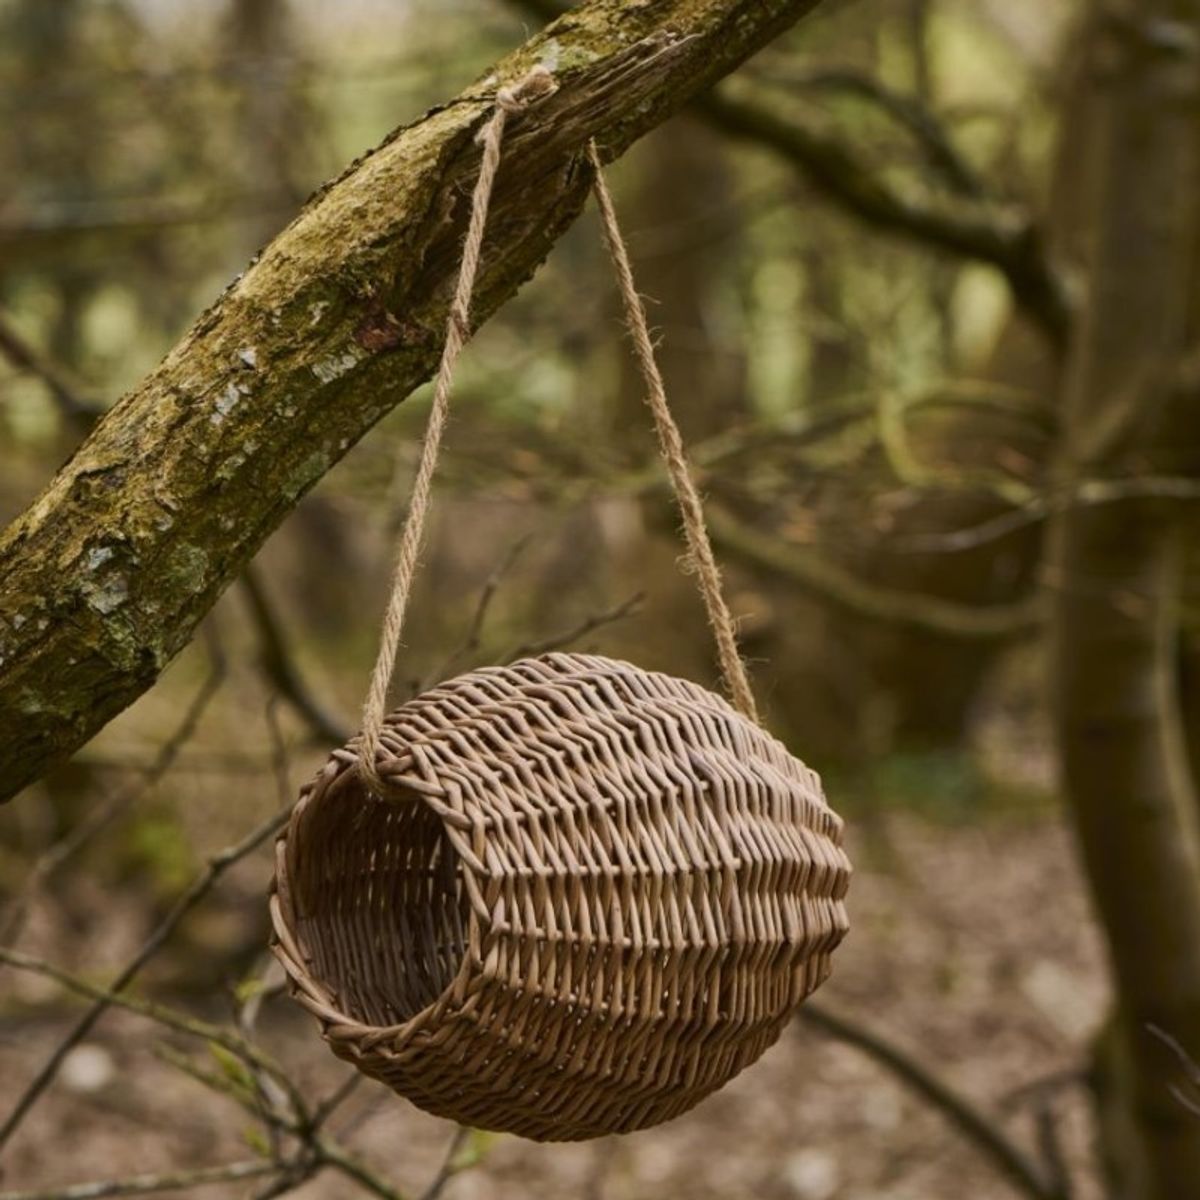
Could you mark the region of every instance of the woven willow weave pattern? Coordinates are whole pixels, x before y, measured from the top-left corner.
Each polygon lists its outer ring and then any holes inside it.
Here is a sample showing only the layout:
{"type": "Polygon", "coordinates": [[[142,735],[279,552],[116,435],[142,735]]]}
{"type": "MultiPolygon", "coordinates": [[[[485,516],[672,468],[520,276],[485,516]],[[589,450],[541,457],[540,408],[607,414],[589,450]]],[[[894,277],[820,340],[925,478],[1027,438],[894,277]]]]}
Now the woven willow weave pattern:
{"type": "Polygon", "coordinates": [[[847,924],[843,900],[850,874],[838,818],[825,804],[817,777],[760,728],[695,684],[601,657],[555,654],[464,674],[402,705],[387,720],[378,762],[380,776],[406,790],[401,799],[370,796],[356,771],[354,746],[337,751],[302,795],[280,840],[271,903],[276,951],[300,1003],[318,1017],[333,1051],[430,1112],[468,1124],[544,1140],[573,1140],[644,1128],[682,1113],[737,1074],[776,1040],[796,1005],[824,980],[847,924]]]}

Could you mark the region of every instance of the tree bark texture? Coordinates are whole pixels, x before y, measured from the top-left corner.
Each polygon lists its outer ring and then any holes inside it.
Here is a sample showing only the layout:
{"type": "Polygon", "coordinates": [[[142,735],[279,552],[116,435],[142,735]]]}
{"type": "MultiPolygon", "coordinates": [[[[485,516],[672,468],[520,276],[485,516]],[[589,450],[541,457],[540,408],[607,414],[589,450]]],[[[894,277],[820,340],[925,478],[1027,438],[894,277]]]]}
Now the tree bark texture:
{"type": "MultiPolygon", "coordinates": [[[[1064,784],[1107,938],[1119,997],[1118,1028],[1131,1081],[1125,1101],[1138,1141],[1137,1161],[1127,1163],[1115,1194],[1140,1200],[1174,1200],[1194,1194],[1200,1177],[1200,1128],[1169,1090],[1175,1075],[1171,1057],[1149,1032],[1156,1025],[1194,1051],[1200,1046],[1200,848],[1193,787],[1182,737],[1175,665],[1182,547],[1180,515],[1161,503],[1134,501],[1069,509],[1054,523],[1048,579],[1052,595],[1053,695],[1064,784]]],[[[1150,469],[1175,447],[1161,445],[1176,375],[1190,336],[1188,313],[1197,243],[1200,140],[1197,136],[1200,6],[1193,0],[1154,0],[1121,19],[1109,13],[1091,65],[1099,94],[1089,290],[1083,320],[1067,366],[1063,476],[1122,477],[1150,469]]]]}
{"type": "Polygon", "coordinates": [[[485,320],[529,277],[581,210],[590,188],[583,147],[594,135],[608,160],[809,11],[817,0],[592,0],[552,23],[460,96],[399,131],[317,194],[139,387],[116,404],[41,496],[0,538],[0,798],[7,798],[85,741],[152,684],[223,590],[297,502],[382,416],[429,376],[435,366],[479,151],[473,139],[492,109],[496,87],[516,80],[539,61],[555,71],[560,90],[509,124],[476,296],[475,321],[485,320]]]}

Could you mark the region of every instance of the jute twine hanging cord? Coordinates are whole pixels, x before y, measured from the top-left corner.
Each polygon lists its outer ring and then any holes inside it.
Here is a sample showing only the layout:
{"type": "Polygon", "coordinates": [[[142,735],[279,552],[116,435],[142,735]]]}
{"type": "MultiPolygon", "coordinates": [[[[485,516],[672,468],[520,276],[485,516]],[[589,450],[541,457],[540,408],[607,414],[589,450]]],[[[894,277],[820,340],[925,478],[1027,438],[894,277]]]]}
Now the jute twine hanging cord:
{"type": "MultiPolygon", "coordinates": [[[[381,630],[380,646],[363,709],[360,762],[364,776],[380,795],[388,791],[376,764],[390,686],[401,641],[406,611],[430,505],[433,480],[447,419],[455,365],[470,333],[470,307],[507,117],[557,90],[552,73],[538,66],[516,86],[498,91],[495,112],[481,131],[482,159],[474,191],[460,268],[447,323],[444,347],[434,385],[433,396],[408,513],[400,537],[389,600],[381,630]]],[[[629,330],[655,424],[660,449],[681,515],[690,564],[695,574],[715,641],[723,680],[737,709],[757,722],[757,710],[747,672],[737,646],[736,624],[723,595],[720,575],[706,527],[701,500],[686,457],[682,436],[670,410],[661,374],[656,361],[644,306],[638,293],[595,141],[590,139],[586,152],[595,175],[593,184],[629,330]]]]}
{"type": "Polygon", "coordinates": [[[381,631],[380,646],[363,707],[360,764],[365,777],[380,795],[387,789],[376,768],[376,759],[387,706],[388,691],[399,649],[410,591],[420,552],[440,447],[447,419],[455,364],[470,333],[470,305],[479,265],[491,195],[501,155],[501,146],[507,117],[557,89],[551,72],[536,67],[517,85],[497,91],[495,112],[477,137],[482,147],[480,170],[474,190],[460,268],[448,316],[444,346],[434,384],[433,396],[408,513],[400,538],[389,599],[381,631]]]}
{"type": "Polygon", "coordinates": [[[760,725],[679,430],[670,414],[647,323],[594,142],[586,146],[602,223],[634,349],[730,703],[698,684],[601,656],[557,653],[474,670],[438,685],[385,714],[447,415],[453,368],[469,332],[470,307],[506,122],[557,89],[542,67],[500,93],[479,138],[483,149],[433,398],[358,739],[335,751],[303,791],[277,844],[270,904],[274,950],[297,1001],[316,1017],[333,1052],[429,1112],[469,1125],[545,1140],[576,1140],[646,1128],[685,1112],[757,1059],[780,1035],[798,1004],[825,980],[847,924],[844,900],[851,871],[842,843],[842,822],[825,801],[819,778],[760,725]]]}
{"type": "Polygon", "coordinates": [[[721,671],[727,689],[736,707],[751,720],[758,721],[756,706],[746,669],[737,647],[736,625],[724,598],[719,570],[713,553],[700,497],[686,457],[682,436],[670,410],[662,377],[655,357],[644,306],[637,291],[626,246],[617,221],[614,205],[602,172],[602,165],[594,139],[588,142],[588,156],[595,174],[593,186],[602,218],[605,239],[615,269],[627,323],[647,392],[646,399],[652,412],[660,448],[681,515],[691,566],[695,573],[716,644],[721,671]]]}

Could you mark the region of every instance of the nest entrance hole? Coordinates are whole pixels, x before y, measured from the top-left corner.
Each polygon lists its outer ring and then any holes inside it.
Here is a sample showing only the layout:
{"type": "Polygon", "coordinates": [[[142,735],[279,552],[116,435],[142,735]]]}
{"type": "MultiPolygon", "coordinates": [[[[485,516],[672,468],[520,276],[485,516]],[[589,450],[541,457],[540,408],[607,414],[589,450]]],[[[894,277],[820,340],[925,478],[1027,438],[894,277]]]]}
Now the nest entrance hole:
{"type": "Polygon", "coordinates": [[[304,814],[309,825],[302,842],[310,851],[296,866],[296,899],[303,939],[313,958],[314,973],[326,983],[337,1009],[364,1024],[382,1026],[401,1025],[435,1002],[453,982],[463,962],[471,914],[462,879],[462,865],[439,818],[416,794],[383,800],[368,793],[354,771],[346,771],[334,782],[325,801],[304,814]]]}

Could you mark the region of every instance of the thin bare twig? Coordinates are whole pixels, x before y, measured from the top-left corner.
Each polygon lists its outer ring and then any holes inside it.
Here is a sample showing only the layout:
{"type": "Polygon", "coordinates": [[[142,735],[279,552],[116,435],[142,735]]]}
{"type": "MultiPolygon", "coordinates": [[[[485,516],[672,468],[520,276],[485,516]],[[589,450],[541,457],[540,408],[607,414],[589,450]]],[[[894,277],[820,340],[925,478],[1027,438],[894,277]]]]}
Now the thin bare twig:
{"type": "Polygon", "coordinates": [[[1043,495],[1033,497],[1018,507],[969,527],[951,531],[904,535],[892,538],[890,549],[920,553],[937,552],[956,552],[969,550],[1045,520],[1050,516],[1077,505],[1092,506],[1139,499],[1181,502],[1193,502],[1200,499],[1200,480],[1183,476],[1149,476],[1123,479],[1090,479],[1077,481],[1043,495]]]}
{"type": "Polygon", "coordinates": [[[757,72],[760,78],[814,91],[852,95],[871,103],[914,137],[929,164],[949,186],[962,195],[975,199],[985,199],[990,189],[958,149],[946,127],[919,97],[901,93],[891,88],[878,78],[847,68],[823,68],[812,70],[786,73],[778,77],[764,70],[757,72]]]}
{"type": "Polygon", "coordinates": [[[277,1161],[280,1156],[277,1140],[279,1128],[285,1124],[276,1119],[274,1114],[231,1078],[201,1067],[185,1054],[167,1045],[152,1046],[152,1053],[161,1061],[174,1068],[212,1092],[230,1099],[252,1117],[265,1125],[272,1135],[272,1158],[277,1161]]]}
{"type": "Polygon", "coordinates": [[[314,1143],[319,1158],[382,1200],[405,1200],[400,1192],[389,1185],[357,1158],[332,1141],[318,1138],[314,1143]]]}
{"type": "Polygon", "coordinates": [[[253,1200],[271,1200],[301,1186],[320,1173],[325,1164],[310,1157],[302,1160],[297,1160],[282,1168],[279,1175],[267,1185],[255,1193],[253,1200]]]}
{"type": "MultiPolygon", "coordinates": [[[[228,868],[252,852],[275,834],[287,820],[287,811],[270,817],[239,842],[212,857],[207,867],[179,898],[140,949],[110,983],[108,993],[122,992],[164,944],[183,919],[208,893],[228,868]]],[[[79,1019],[19,1097],[0,1129],[0,1150],[5,1146],[30,1110],[53,1080],[69,1052],[86,1037],[114,1000],[109,994],[95,1000],[91,1008],[79,1019]]]]}
{"type": "MultiPolygon", "coordinates": [[[[762,97],[762,87],[704,92],[689,108],[710,126],[732,138],[762,146],[796,170],[805,180],[839,209],[880,230],[940,251],[993,264],[1005,276],[1016,300],[1030,314],[1057,348],[1064,347],[1073,318],[1070,294],[1062,271],[1047,250],[1044,233],[1027,209],[981,202],[969,195],[959,195],[949,204],[936,197],[913,196],[899,189],[856,148],[826,128],[762,97]]],[[[562,0],[510,0],[515,6],[548,21],[568,10],[562,0]]]]}
{"type": "MultiPolygon", "coordinates": [[[[68,989],[106,1007],[116,1007],[129,1011],[179,1033],[218,1045],[249,1065],[268,1072],[286,1088],[290,1082],[282,1067],[250,1041],[225,1028],[188,1015],[166,1006],[94,985],[48,962],[14,951],[0,948],[0,962],[15,968],[53,980],[68,989]]],[[[303,1098],[296,1091],[292,1102],[299,1102],[303,1111],[303,1098]]]]}
{"type": "Polygon", "coordinates": [[[1066,1195],[1026,1152],[1009,1138],[993,1119],[906,1052],[853,1020],[837,1015],[818,1003],[809,1001],[799,1011],[802,1020],[829,1035],[863,1050],[936,1108],[1023,1194],[1033,1200],[1066,1200],[1066,1195]]]}
{"type": "MultiPolygon", "coordinates": [[[[1182,1068],[1188,1083],[1192,1088],[1200,1090],[1200,1065],[1188,1053],[1177,1039],[1153,1023],[1146,1026],[1149,1033],[1165,1045],[1173,1054],[1182,1068]]],[[[1172,1084],[1169,1089],[1178,1102],[1194,1114],[1200,1116],[1200,1102],[1184,1091],[1182,1087],[1172,1084]]]]}
{"type": "Polygon", "coordinates": [[[318,1103],[312,1114],[311,1123],[314,1129],[320,1129],[364,1081],[365,1077],[362,1073],[355,1070],[327,1097],[318,1103]]]}
{"type": "Polygon", "coordinates": [[[4,317],[0,315],[0,354],[15,367],[36,377],[45,385],[60,412],[81,431],[88,430],[103,410],[100,406],[83,398],[65,372],[31,346],[4,317]]]}
{"type": "Polygon", "coordinates": [[[265,675],[272,685],[306,723],[316,738],[325,743],[340,744],[347,740],[351,732],[348,726],[326,710],[314,696],[297,665],[285,634],[280,617],[255,567],[249,564],[240,578],[259,641],[259,661],[265,675]]]}
{"type": "MultiPolygon", "coordinates": [[[[246,774],[260,774],[266,764],[261,756],[226,752],[214,748],[192,755],[182,752],[176,764],[190,774],[201,775],[246,774]]],[[[122,753],[113,755],[81,754],[72,760],[93,770],[148,774],[153,768],[151,762],[135,760],[122,753]]]]}
{"type": "MultiPolygon", "coordinates": [[[[320,1126],[337,1105],[328,1103],[311,1115],[293,1102],[297,1114],[292,1118],[273,1109],[266,1110],[243,1094],[230,1082],[183,1059],[175,1059],[175,1064],[203,1086],[234,1101],[246,1112],[264,1122],[269,1132],[290,1134],[300,1142],[299,1150],[289,1159],[282,1156],[277,1138],[271,1140],[273,1160],[277,1165],[278,1177],[258,1194],[258,1200],[266,1200],[297,1188],[329,1166],[383,1200],[403,1200],[401,1193],[337,1141],[319,1136],[320,1126]]],[[[298,1087],[288,1080],[288,1096],[299,1096],[298,1087]]],[[[343,1085],[334,1096],[344,1098],[351,1089],[343,1085]]]]}
{"type": "Polygon", "coordinates": [[[1005,275],[1016,301],[1034,318],[1056,348],[1064,345],[1072,322],[1072,304],[1064,275],[1046,250],[1044,234],[1027,210],[960,197],[949,203],[936,196],[920,196],[900,190],[842,138],[821,125],[784,112],[747,88],[705,93],[693,104],[705,121],[728,136],[762,146],[793,166],[811,185],[843,211],[880,230],[946,252],[990,263],[1005,275]]]}
{"type": "Polygon", "coordinates": [[[188,707],[176,729],[162,746],[139,780],[131,787],[103,802],[68,834],[50,847],[35,861],[20,893],[13,898],[0,938],[0,945],[13,945],[20,935],[31,907],[39,892],[54,872],[158,782],[171,767],[184,747],[192,738],[206,709],[225,678],[226,668],[223,656],[214,654],[210,671],[188,707]]]}
{"type": "Polygon", "coordinates": [[[420,1200],[438,1200],[448,1183],[462,1168],[458,1163],[460,1152],[472,1130],[467,1126],[459,1126],[455,1131],[445,1152],[442,1161],[436,1174],[420,1197],[420,1200]]]}
{"type": "MultiPolygon", "coordinates": [[[[225,1049],[245,1064],[251,1077],[261,1084],[260,1072],[281,1087],[291,1107],[290,1113],[276,1106],[269,1091],[257,1098],[245,1093],[232,1082],[164,1047],[158,1052],[167,1061],[205,1087],[236,1102],[238,1106],[264,1124],[268,1132],[285,1133],[300,1140],[300,1151],[290,1159],[282,1155],[278,1138],[272,1138],[272,1159],[259,1174],[273,1174],[277,1176],[260,1195],[260,1200],[279,1195],[301,1185],[327,1166],[334,1168],[383,1200],[404,1200],[398,1192],[338,1142],[318,1136],[320,1127],[351,1092],[354,1080],[348,1080],[311,1113],[298,1087],[275,1061],[246,1036],[175,1011],[167,1007],[100,989],[50,964],[0,948],[0,961],[53,980],[100,1003],[125,1008],[171,1029],[225,1049]]],[[[95,1195],[119,1195],[166,1188],[152,1188],[137,1180],[78,1185],[82,1190],[99,1186],[113,1189],[95,1195]]],[[[91,1200],[92,1192],[51,1191],[28,1194],[38,1200],[91,1200]]]]}
{"type": "Polygon", "coordinates": [[[1036,594],[1017,602],[981,605],[952,601],[936,595],[886,587],[873,582],[841,564],[806,547],[797,546],[738,517],[731,510],[710,498],[706,508],[711,534],[728,555],[739,557],[752,565],[787,578],[859,616],[946,636],[976,639],[1005,639],[1032,632],[1042,622],[1044,607],[1042,597],[1036,594]]]}
{"type": "MultiPolygon", "coordinates": [[[[286,1089],[281,1090],[279,1083],[267,1071],[252,1066],[250,1071],[254,1084],[253,1099],[249,1106],[252,1112],[262,1123],[266,1129],[272,1155],[277,1160],[282,1157],[282,1136],[287,1124],[279,1119],[279,1114],[288,1097],[286,1089]]],[[[254,1044],[255,1026],[261,1006],[262,991],[256,988],[253,995],[247,997],[234,993],[234,1023],[240,1035],[250,1044],[254,1044]]]]}
{"type": "Polygon", "coordinates": [[[276,786],[277,796],[281,810],[287,810],[296,796],[291,777],[291,760],[285,736],[278,720],[277,697],[271,697],[266,706],[264,715],[271,747],[271,767],[276,786]]]}
{"type": "Polygon", "coordinates": [[[943,491],[952,490],[990,493],[1006,504],[1020,507],[1037,499],[1035,489],[1028,484],[998,471],[957,467],[952,469],[923,463],[912,447],[907,426],[907,413],[912,405],[909,398],[885,388],[880,390],[877,406],[877,422],[880,444],[896,477],[909,487],[929,491],[943,491]]]}
{"type": "Polygon", "coordinates": [[[259,1159],[233,1163],[223,1166],[154,1174],[144,1174],[122,1180],[100,1181],[39,1190],[1,1192],[0,1200],[102,1200],[107,1197],[138,1195],[225,1183],[231,1183],[275,1173],[279,1168],[273,1163],[259,1159]]]}
{"type": "Polygon", "coordinates": [[[1035,1112],[1035,1128],[1040,1156],[1053,1194],[1064,1200],[1072,1200],[1074,1189],[1071,1173],[1063,1149],[1057,1116],[1050,1098],[1043,1094],[1039,1100],[1035,1112]]]}
{"type": "Polygon", "coordinates": [[[130,235],[161,229],[294,214],[296,204],[260,192],[246,191],[206,197],[199,202],[182,195],[119,197],[40,205],[37,209],[7,210],[0,220],[0,246],[9,252],[14,247],[24,248],[52,238],[57,242],[72,235],[126,233],[130,235]]]}
{"type": "Polygon", "coordinates": [[[349,1115],[336,1131],[337,1140],[344,1142],[363,1128],[366,1124],[377,1116],[387,1106],[391,1094],[386,1089],[380,1088],[372,1095],[367,1098],[366,1104],[355,1113],[349,1115]]]}
{"type": "Polygon", "coordinates": [[[1027,1081],[1006,1092],[999,1100],[1000,1110],[1007,1112],[1014,1111],[1028,1103],[1039,1103],[1042,1099],[1069,1088],[1085,1086],[1089,1078],[1089,1067],[1082,1065],[1075,1065],[1051,1071],[1027,1081]]]}
{"type": "Polygon", "coordinates": [[[639,592],[606,610],[587,616],[575,625],[559,633],[542,639],[518,644],[499,660],[499,665],[506,665],[520,658],[548,653],[574,644],[599,628],[621,620],[637,611],[645,599],[645,592],[639,592]]]}
{"type": "Polygon", "coordinates": [[[449,678],[463,661],[478,653],[481,647],[483,630],[493,601],[500,586],[531,541],[530,535],[525,535],[515,541],[502,557],[489,575],[482,588],[464,640],[443,662],[419,690],[439,681],[449,678]]]}

